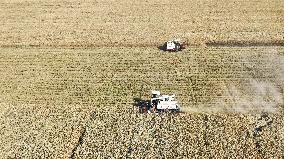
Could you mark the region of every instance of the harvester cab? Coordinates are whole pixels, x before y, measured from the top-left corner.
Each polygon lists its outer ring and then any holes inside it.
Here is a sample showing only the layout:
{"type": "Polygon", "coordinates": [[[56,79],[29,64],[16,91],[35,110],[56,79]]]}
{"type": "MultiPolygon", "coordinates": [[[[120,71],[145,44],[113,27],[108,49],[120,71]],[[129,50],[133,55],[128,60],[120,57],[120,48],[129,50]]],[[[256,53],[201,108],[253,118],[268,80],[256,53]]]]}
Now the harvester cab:
{"type": "Polygon", "coordinates": [[[151,107],[152,111],[157,112],[155,111],[162,112],[168,112],[166,111],[174,112],[178,112],[180,111],[180,107],[178,103],[175,99],[175,95],[161,95],[159,91],[152,91],[152,94],[150,102],[151,107]]]}

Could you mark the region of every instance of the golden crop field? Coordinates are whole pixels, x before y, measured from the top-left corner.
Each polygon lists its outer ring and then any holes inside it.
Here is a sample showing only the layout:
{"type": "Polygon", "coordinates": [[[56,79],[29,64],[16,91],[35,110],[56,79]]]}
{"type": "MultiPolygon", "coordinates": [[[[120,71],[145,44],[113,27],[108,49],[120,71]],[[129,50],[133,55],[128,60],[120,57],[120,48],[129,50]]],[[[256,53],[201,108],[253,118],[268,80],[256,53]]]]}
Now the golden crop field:
{"type": "Polygon", "coordinates": [[[284,2],[277,0],[266,1],[232,0],[225,1],[205,0],[195,1],[178,0],[174,1],[164,0],[145,0],[141,1],[127,0],[67,0],[63,1],[5,0],[0,2],[0,98],[0,158],[280,158],[284,156],[283,102],[284,76],[284,2]],[[176,114],[167,113],[161,114],[138,114],[137,101],[149,99],[151,90],[160,90],[163,94],[175,93],[182,107],[182,113],[176,114]],[[179,53],[161,51],[157,47],[170,38],[182,38],[189,46],[179,53]]]}

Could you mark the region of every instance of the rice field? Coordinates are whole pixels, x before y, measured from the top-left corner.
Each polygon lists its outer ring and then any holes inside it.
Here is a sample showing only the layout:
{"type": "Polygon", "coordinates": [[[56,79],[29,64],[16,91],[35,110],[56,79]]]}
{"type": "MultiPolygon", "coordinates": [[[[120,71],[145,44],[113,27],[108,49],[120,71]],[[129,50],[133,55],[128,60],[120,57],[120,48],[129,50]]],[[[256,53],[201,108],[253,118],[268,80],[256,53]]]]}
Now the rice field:
{"type": "Polygon", "coordinates": [[[12,0],[0,2],[0,98],[0,158],[280,158],[284,156],[283,102],[284,75],[284,62],[283,31],[284,3],[279,0],[266,1],[262,0],[250,1],[245,0],[213,1],[191,1],[177,0],[174,5],[168,0],[135,1],[131,0],[59,1],[12,0]],[[160,90],[163,94],[175,93],[184,113],[178,114],[139,114],[136,101],[149,99],[151,90],[160,90]],[[169,53],[159,50],[158,46],[167,40],[176,37],[185,40],[188,48],[178,53],[169,53]]]}

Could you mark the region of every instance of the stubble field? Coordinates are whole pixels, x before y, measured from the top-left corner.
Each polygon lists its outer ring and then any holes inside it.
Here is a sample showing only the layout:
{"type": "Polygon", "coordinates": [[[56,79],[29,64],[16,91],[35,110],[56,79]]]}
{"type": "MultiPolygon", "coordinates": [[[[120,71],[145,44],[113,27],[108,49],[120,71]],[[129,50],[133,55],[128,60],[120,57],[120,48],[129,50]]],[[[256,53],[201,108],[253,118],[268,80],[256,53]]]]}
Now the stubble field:
{"type": "Polygon", "coordinates": [[[0,82],[0,142],[0,157],[5,158],[102,158],[110,157],[117,158],[188,158],[199,157],[228,158],[245,157],[260,158],[283,157],[284,132],[283,125],[284,52],[283,43],[283,2],[279,1],[221,1],[176,1],[176,5],[170,5],[172,1],[133,1],[129,0],[117,1],[45,1],[39,2],[31,0],[23,2],[14,0],[0,3],[0,22],[0,74],[2,78],[0,82]],[[182,106],[183,114],[138,114],[135,101],[149,99],[150,90],[158,89],[165,93],[175,93],[182,106]],[[187,41],[189,47],[181,53],[166,53],[156,48],[164,41],[177,36],[187,41]]]}

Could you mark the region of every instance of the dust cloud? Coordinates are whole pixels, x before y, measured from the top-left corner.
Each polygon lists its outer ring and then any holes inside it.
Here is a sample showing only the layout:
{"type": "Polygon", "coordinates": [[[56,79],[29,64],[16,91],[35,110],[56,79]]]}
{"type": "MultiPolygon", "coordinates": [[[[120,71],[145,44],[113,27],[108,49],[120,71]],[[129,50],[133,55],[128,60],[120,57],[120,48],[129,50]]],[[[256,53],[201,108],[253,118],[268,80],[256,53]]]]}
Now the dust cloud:
{"type": "Polygon", "coordinates": [[[237,82],[231,82],[230,80],[224,81],[225,88],[224,88],[222,96],[214,100],[212,103],[208,104],[200,105],[194,108],[190,107],[181,109],[185,112],[196,113],[258,113],[263,112],[272,113],[276,113],[283,107],[284,99],[283,101],[284,78],[284,55],[282,55],[275,49],[271,49],[266,52],[262,52],[257,54],[251,55],[242,55],[240,62],[245,71],[243,77],[237,82]]]}

